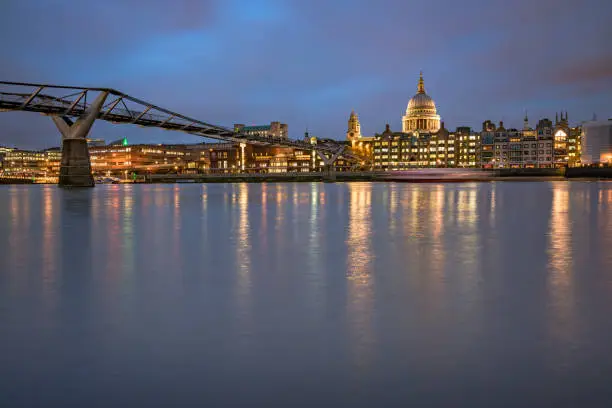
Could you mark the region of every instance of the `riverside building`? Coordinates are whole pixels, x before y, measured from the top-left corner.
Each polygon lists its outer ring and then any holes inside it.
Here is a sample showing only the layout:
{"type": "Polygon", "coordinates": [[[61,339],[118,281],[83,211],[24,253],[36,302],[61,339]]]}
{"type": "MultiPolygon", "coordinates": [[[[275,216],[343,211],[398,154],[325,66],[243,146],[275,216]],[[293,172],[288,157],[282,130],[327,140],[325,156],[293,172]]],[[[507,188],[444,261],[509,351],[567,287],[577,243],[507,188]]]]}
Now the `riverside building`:
{"type": "Polygon", "coordinates": [[[470,127],[457,127],[454,137],[455,141],[456,167],[473,168],[480,166],[480,134],[473,132],[470,127]]]}
{"type": "Polygon", "coordinates": [[[39,151],[3,148],[0,152],[0,169],[3,174],[8,176],[29,177],[49,177],[58,175],[61,159],[61,152],[59,148],[55,148],[39,151]]]}
{"type": "Polygon", "coordinates": [[[260,125],[246,126],[243,124],[234,124],[234,130],[236,133],[240,133],[244,135],[251,136],[277,138],[288,139],[288,126],[289,125],[274,121],[267,125],[260,125]]]}
{"type": "Polygon", "coordinates": [[[589,165],[612,165],[612,119],[605,121],[591,121],[583,123],[582,127],[581,142],[583,159],[583,163],[589,165]]]}

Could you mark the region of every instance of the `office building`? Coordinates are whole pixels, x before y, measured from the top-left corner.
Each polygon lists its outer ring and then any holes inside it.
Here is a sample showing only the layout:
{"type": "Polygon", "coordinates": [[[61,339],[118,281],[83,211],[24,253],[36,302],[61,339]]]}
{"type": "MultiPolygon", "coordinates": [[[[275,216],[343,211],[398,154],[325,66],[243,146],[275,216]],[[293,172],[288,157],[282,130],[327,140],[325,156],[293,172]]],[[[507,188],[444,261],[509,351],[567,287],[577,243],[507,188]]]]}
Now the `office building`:
{"type": "Polygon", "coordinates": [[[591,121],[582,123],[581,146],[582,156],[581,163],[588,165],[612,165],[612,119],[605,121],[591,121]]]}

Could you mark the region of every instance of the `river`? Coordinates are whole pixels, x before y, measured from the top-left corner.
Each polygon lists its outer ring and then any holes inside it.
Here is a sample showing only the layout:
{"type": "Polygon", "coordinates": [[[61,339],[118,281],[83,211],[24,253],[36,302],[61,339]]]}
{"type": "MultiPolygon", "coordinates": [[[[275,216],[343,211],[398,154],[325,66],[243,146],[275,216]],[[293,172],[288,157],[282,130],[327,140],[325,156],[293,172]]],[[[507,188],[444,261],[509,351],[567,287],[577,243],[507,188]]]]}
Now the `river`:
{"type": "Polygon", "coordinates": [[[0,186],[0,407],[268,406],[401,407],[526,407],[549,406],[612,407],[612,182],[560,182],[423,183],[348,183],[137,185],[102,185],[90,190],[62,190],[52,186],[0,186]]]}

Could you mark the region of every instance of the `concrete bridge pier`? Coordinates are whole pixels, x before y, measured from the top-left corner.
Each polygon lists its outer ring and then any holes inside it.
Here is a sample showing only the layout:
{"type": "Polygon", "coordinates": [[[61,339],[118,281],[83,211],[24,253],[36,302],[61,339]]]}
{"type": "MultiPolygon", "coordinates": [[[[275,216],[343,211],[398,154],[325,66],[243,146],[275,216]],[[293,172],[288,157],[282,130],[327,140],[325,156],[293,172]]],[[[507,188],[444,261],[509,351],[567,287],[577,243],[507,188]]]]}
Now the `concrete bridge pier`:
{"type": "Polygon", "coordinates": [[[87,136],[105,101],[109,92],[101,92],[96,99],[84,114],[74,123],[67,117],[52,116],[52,119],[62,135],[62,156],[60,168],[59,182],[58,183],[59,187],[94,187],[94,181],[91,169],[90,159],[87,141],[87,136]]]}
{"type": "Polygon", "coordinates": [[[333,167],[333,165],[325,165],[324,168],[323,176],[323,180],[327,182],[334,182],[336,179],[336,173],[333,167]]]}
{"type": "Polygon", "coordinates": [[[336,173],[334,168],[334,164],[338,157],[340,156],[344,149],[341,149],[328,158],[325,154],[317,150],[316,153],[324,163],[323,170],[323,180],[332,182],[336,180],[336,173]]]}

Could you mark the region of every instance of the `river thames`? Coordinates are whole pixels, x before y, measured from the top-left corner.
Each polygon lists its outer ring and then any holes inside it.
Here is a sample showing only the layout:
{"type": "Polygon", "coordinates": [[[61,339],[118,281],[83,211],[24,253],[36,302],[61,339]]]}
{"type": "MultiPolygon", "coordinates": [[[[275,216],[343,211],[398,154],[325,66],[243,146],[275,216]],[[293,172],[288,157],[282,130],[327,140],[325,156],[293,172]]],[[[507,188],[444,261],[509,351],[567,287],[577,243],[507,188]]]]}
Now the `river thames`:
{"type": "Polygon", "coordinates": [[[0,186],[0,407],[310,406],[531,407],[549,406],[612,407],[612,182],[570,182],[506,182],[438,184],[354,183],[126,185],[102,185],[90,190],[62,190],[52,186],[0,186]]]}

